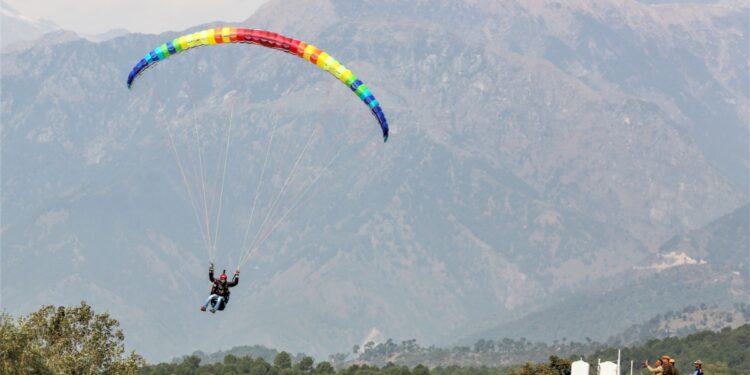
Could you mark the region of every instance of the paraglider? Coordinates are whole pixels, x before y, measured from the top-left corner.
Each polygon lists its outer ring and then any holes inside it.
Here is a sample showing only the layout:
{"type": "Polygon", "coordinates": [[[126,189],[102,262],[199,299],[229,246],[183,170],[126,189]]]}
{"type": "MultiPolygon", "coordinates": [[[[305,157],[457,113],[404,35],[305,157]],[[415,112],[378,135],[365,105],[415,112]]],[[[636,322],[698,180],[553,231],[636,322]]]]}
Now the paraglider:
{"type": "Polygon", "coordinates": [[[183,51],[200,46],[228,43],[239,43],[254,44],[288,53],[302,58],[329,72],[352,90],[370,109],[372,114],[378,121],[381,127],[384,141],[387,141],[389,132],[388,123],[380,105],[368,87],[350,70],[327,53],[311,44],[268,31],[242,28],[226,27],[200,31],[179,37],[156,48],[147,54],[132,68],[127,80],[127,85],[129,89],[143,72],[157,63],[183,51]]]}
{"type": "Polygon", "coordinates": [[[235,287],[237,284],[238,286],[240,270],[235,271],[232,281],[229,281],[225,270],[222,273],[218,279],[214,278],[214,267],[212,263],[209,267],[209,281],[212,282],[212,288],[209,296],[201,307],[200,311],[206,311],[209,305],[211,306],[210,312],[214,313],[218,310],[223,311],[229,302],[230,292],[229,288],[235,287]]]}
{"type": "MultiPolygon", "coordinates": [[[[374,96],[367,85],[356,75],[333,57],[311,44],[268,31],[233,27],[224,27],[204,30],[179,37],[162,45],[147,53],[132,69],[127,78],[127,86],[130,90],[147,69],[171,56],[196,47],[228,43],[253,44],[295,55],[308,61],[331,74],[348,87],[365,104],[380,126],[384,143],[388,140],[389,134],[388,122],[378,100],[374,96]]],[[[206,203],[206,186],[195,189],[202,194],[193,194],[188,184],[188,179],[178,156],[171,134],[169,140],[188,191],[190,201],[198,219],[206,241],[211,265],[209,269],[209,279],[212,283],[211,293],[199,310],[204,311],[210,307],[211,312],[224,310],[229,300],[229,289],[238,285],[240,268],[267,237],[283,222],[286,217],[300,202],[301,198],[320,177],[322,172],[313,178],[311,183],[300,192],[294,202],[275,223],[269,221],[271,214],[277,206],[278,200],[291,180],[304,153],[308,148],[315,132],[313,132],[295,162],[276,197],[272,202],[255,239],[239,258],[239,264],[232,280],[228,282],[226,272],[222,272],[218,279],[214,278],[213,255],[216,243],[212,241],[209,217],[209,209],[206,203]],[[194,204],[193,197],[201,195],[204,205],[194,204]],[[199,209],[204,210],[199,216],[199,209]]],[[[245,237],[252,221],[258,195],[273,138],[272,132],[264,161],[250,215],[245,237]]],[[[200,180],[204,180],[203,163],[200,154],[201,150],[197,127],[195,131],[200,171],[200,180]]],[[[221,212],[221,194],[219,194],[217,220],[221,212]]],[[[324,172],[336,158],[337,154],[322,168],[324,172]]],[[[229,136],[227,136],[227,154],[229,149],[229,136]]],[[[225,172],[227,157],[224,157],[225,172]]],[[[220,190],[223,191],[223,179],[220,190]]]]}

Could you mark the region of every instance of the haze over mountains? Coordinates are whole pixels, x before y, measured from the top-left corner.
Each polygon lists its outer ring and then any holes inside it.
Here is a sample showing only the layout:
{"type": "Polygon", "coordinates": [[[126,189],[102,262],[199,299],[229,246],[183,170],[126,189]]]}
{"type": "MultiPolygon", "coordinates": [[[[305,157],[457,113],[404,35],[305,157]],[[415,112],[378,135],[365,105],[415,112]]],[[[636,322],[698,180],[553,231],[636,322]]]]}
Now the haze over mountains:
{"type": "Polygon", "coordinates": [[[0,40],[2,48],[4,49],[9,46],[22,41],[29,41],[37,39],[46,33],[60,29],[57,25],[50,21],[46,20],[34,20],[24,16],[4,1],[0,1],[0,16],[2,20],[2,26],[0,26],[0,30],[2,33],[0,40]]]}
{"type": "MultiPolygon", "coordinates": [[[[303,1],[271,1],[240,26],[271,30],[314,43],[338,58],[367,81],[389,117],[393,135],[386,145],[377,144],[377,125],[347,89],[305,62],[274,51],[243,45],[196,49],[147,71],[131,93],[123,84],[131,67],[148,50],[183,33],[130,34],[99,43],[78,39],[7,52],[2,55],[2,308],[17,315],[43,304],[71,304],[83,299],[121,320],[131,346],[150,359],[164,359],[198,350],[226,349],[234,345],[259,344],[321,356],[359,344],[370,334],[444,344],[490,335],[546,340],[585,337],[600,341],[663,312],[695,304],[695,296],[723,306],[748,299],[749,77],[747,2],[657,6],[630,1],[303,1]],[[363,148],[347,148],[301,209],[277,231],[244,271],[229,308],[220,315],[199,315],[198,306],[208,289],[205,273],[208,259],[163,128],[192,121],[185,95],[197,104],[207,149],[221,150],[222,119],[210,120],[236,94],[232,115],[239,119],[228,164],[241,179],[228,183],[228,201],[244,205],[261,173],[267,138],[278,123],[288,144],[303,145],[309,134],[290,125],[328,122],[330,138],[348,144],[364,142],[363,148]]],[[[243,213],[230,205],[224,223],[236,231],[243,213]]],[[[280,149],[270,160],[292,165],[296,154],[280,149]]],[[[237,247],[237,236],[228,234],[225,248],[237,247]]],[[[236,254],[228,250],[219,259],[229,263],[236,254]]],[[[312,150],[328,157],[322,142],[312,150]]]]}
{"type": "Polygon", "coordinates": [[[2,37],[0,37],[0,47],[6,52],[27,48],[33,45],[61,43],[77,39],[82,36],[87,39],[94,42],[100,42],[112,39],[129,33],[127,29],[117,28],[98,34],[84,34],[80,36],[75,31],[64,30],[52,21],[44,19],[33,19],[24,15],[5,1],[0,1],[0,29],[2,37]]]}

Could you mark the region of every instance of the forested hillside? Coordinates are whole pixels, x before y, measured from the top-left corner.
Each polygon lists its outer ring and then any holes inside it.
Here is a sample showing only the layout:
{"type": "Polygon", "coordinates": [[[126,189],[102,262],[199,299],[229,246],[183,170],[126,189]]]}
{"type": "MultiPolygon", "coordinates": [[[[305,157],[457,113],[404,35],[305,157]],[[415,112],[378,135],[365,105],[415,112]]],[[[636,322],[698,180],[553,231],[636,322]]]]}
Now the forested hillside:
{"type": "MultiPolygon", "coordinates": [[[[681,374],[688,374],[692,372],[694,361],[700,359],[704,364],[705,374],[730,374],[743,375],[750,374],[750,324],[745,324],[735,329],[725,328],[718,332],[706,331],[689,335],[685,337],[672,337],[650,341],[645,344],[631,347],[622,348],[621,354],[624,361],[633,360],[637,365],[645,360],[651,361],[665,354],[676,359],[676,365],[681,374]]],[[[611,359],[617,357],[616,348],[609,348],[604,350],[600,350],[590,355],[588,359],[604,358],[611,359]]]]}

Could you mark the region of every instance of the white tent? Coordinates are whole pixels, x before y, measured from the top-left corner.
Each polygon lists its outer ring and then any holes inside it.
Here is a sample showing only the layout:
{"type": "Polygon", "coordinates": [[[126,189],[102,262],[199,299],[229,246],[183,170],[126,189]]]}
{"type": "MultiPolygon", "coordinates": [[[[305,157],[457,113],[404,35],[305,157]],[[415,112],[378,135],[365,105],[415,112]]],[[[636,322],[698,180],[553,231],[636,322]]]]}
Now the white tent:
{"type": "Polygon", "coordinates": [[[604,361],[606,362],[600,362],[599,365],[599,369],[598,374],[601,375],[618,375],[618,367],[617,363],[609,361],[604,361]]]}
{"type": "Polygon", "coordinates": [[[576,361],[571,364],[571,375],[589,375],[589,371],[590,367],[589,363],[586,362],[581,359],[581,360],[576,361]]]}

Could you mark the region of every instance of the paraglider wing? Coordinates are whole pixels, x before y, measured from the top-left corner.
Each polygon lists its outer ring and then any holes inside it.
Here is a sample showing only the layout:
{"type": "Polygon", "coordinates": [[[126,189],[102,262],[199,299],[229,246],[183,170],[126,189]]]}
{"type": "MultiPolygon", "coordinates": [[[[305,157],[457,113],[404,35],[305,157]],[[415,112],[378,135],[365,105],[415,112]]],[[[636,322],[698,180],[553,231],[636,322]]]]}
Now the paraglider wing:
{"type": "Polygon", "coordinates": [[[148,68],[170,56],[195,47],[214,44],[231,43],[240,43],[255,44],[289,53],[305,59],[330,73],[346,85],[369,107],[372,114],[378,121],[381,127],[384,141],[387,141],[389,129],[387,120],[379,103],[366,85],[351,71],[327,53],[310,44],[268,31],[242,28],[225,27],[200,31],[179,37],[156,48],[147,54],[134,66],[127,79],[127,85],[129,89],[137,78],[148,68]]]}

